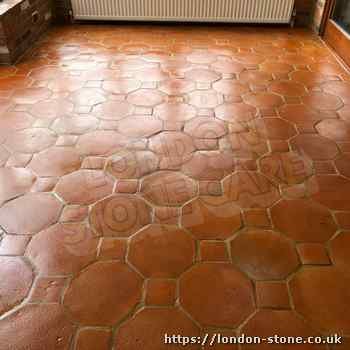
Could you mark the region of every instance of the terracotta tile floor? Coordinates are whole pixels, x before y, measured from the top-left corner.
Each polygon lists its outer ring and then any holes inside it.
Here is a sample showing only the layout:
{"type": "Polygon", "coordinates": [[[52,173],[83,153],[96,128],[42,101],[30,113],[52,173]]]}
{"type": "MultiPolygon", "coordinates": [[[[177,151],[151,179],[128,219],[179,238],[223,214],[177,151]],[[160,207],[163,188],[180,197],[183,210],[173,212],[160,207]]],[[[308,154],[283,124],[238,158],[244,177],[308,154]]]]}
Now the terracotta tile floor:
{"type": "MultiPolygon", "coordinates": [[[[321,345],[277,346],[273,349],[350,349],[350,313],[350,77],[318,38],[302,30],[229,27],[124,25],[108,26],[83,25],[52,29],[23,61],[14,67],[0,67],[0,225],[2,229],[0,248],[0,350],[137,350],[183,349],[181,345],[163,345],[164,333],[197,336],[219,332],[225,335],[283,335],[304,336],[337,333],[345,336],[343,347],[321,345]]],[[[270,344],[252,346],[242,345],[239,349],[270,349],[270,344]]],[[[207,346],[202,349],[238,349],[234,346],[207,346]]],[[[191,344],[188,349],[201,349],[199,345],[191,344]]]]}

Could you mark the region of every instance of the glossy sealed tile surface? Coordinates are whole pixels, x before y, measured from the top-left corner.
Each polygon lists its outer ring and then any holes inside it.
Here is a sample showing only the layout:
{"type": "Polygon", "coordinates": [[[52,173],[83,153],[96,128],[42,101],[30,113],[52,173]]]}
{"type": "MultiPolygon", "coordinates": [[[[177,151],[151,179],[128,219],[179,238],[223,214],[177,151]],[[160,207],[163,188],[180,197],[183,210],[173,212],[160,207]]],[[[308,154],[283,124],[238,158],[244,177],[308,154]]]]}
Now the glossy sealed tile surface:
{"type": "MultiPolygon", "coordinates": [[[[84,349],[129,350],[163,350],[169,347],[164,340],[165,333],[199,337],[214,332],[226,335],[246,334],[267,337],[275,334],[303,337],[335,333],[350,336],[350,232],[350,77],[319,39],[308,32],[283,28],[159,25],[81,25],[53,28],[21,62],[10,68],[0,68],[0,348],[6,350],[80,350],[84,349]]],[[[242,345],[242,349],[270,349],[268,344],[242,345]]],[[[311,346],[303,344],[300,349],[329,350],[324,344],[311,346]]],[[[187,345],[188,349],[201,349],[200,341],[187,345]]],[[[237,348],[216,343],[214,349],[237,348]]],[[[171,349],[182,349],[183,345],[173,344],[171,349]]]]}

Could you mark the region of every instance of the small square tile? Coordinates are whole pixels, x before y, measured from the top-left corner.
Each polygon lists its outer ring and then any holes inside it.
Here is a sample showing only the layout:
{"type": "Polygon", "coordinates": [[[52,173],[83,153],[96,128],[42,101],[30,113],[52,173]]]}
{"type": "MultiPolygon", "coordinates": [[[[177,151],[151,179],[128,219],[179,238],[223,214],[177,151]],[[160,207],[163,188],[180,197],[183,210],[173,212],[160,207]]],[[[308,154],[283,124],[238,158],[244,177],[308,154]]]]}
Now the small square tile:
{"type": "Polygon", "coordinates": [[[199,194],[202,195],[206,195],[217,196],[222,195],[222,189],[221,182],[219,181],[200,181],[199,184],[199,194]]]}
{"type": "Polygon", "coordinates": [[[115,192],[120,193],[127,193],[132,194],[138,192],[139,182],[138,180],[118,180],[116,186],[115,192]]]}
{"type": "Polygon", "coordinates": [[[146,297],[145,301],[147,305],[168,306],[174,304],[176,296],[176,282],[173,280],[151,279],[147,281],[146,297]]]}
{"type": "Polygon", "coordinates": [[[27,235],[11,235],[5,234],[0,241],[0,255],[10,255],[19,256],[24,254],[27,244],[28,244],[31,237],[27,235]]]}
{"type": "Polygon", "coordinates": [[[98,258],[102,260],[111,260],[109,259],[124,260],[125,256],[127,247],[127,242],[125,239],[113,238],[103,238],[101,244],[99,252],[98,258]]]}
{"type": "Polygon", "coordinates": [[[244,211],[244,216],[245,224],[248,226],[253,227],[270,228],[271,226],[270,218],[269,217],[266,210],[258,209],[250,209],[244,211]]]}
{"type": "Polygon", "coordinates": [[[228,261],[228,255],[227,248],[225,242],[219,241],[201,241],[200,244],[200,253],[201,261],[228,261]]]}
{"type": "Polygon", "coordinates": [[[304,184],[296,184],[294,185],[282,185],[281,188],[283,197],[284,197],[287,199],[296,199],[305,198],[307,195],[307,190],[304,184]]]}
{"type": "Polygon", "coordinates": [[[53,303],[60,303],[63,291],[67,283],[67,279],[63,277],[51,277],[53,278],[45,277],[41,277],[37,279],[33,288],[33,292],[30,297],[30,302],[53,303]]]}
{"type": "Polygon", "coordinates": [[[323,244],[315,243],[303,243],[297,245],[297,250],[302,264],[307,265],[329,265],[330,263],[330,259],[328,255],[324,245],[323,244]]]}
{"type": "Polygon", "coordinates": [[[290,308],[289,294],[288,293],[287,284],[283,282],[267,282],[258,281],[256,284],[256,288],[257,306],[261,308],[271,308],[286,309],[290,308]]]}

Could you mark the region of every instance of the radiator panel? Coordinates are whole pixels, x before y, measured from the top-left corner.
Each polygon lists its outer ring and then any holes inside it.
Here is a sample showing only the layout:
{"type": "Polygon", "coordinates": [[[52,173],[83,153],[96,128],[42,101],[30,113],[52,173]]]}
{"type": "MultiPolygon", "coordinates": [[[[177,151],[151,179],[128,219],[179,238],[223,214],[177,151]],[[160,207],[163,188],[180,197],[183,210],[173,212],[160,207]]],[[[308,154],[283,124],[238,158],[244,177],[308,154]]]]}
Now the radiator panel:
{"type": "Polygon", "coordinates": [[[72,0],[74,18],[78,20],[134,20],[157,21],[179,21],[202,22],[225,22],[248,23],[290,23],[294,5],[294,0],[72,0]]]}

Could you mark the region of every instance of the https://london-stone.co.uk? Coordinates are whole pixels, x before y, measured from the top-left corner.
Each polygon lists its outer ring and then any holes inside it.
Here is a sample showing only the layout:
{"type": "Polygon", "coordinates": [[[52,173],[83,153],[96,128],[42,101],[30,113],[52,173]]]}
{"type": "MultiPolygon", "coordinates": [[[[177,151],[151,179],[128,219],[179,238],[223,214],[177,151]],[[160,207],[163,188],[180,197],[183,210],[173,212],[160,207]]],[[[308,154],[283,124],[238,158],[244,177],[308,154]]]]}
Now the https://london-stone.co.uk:
{"type": "Polygon", "coordinates": [[[342,337],[336,334],[327,336],[312,336],[308,337],[294,336],[283,336],[275,334],[267,337],[253,336],[242,334],[238,336],[229,336],[218,333],[213,333],[211,334],[207,333],[200,336],[188,336],[177,334],[164,334],[164,344],[176,344],[184,346],[197,345],[205,346],[206,345],[213,346],[217,344],[224,345],[247,344],[278,344],[282,345],[284,344],[288,345],[317,344],[329,344],[336,345],[342,343],[342,337]]]}

